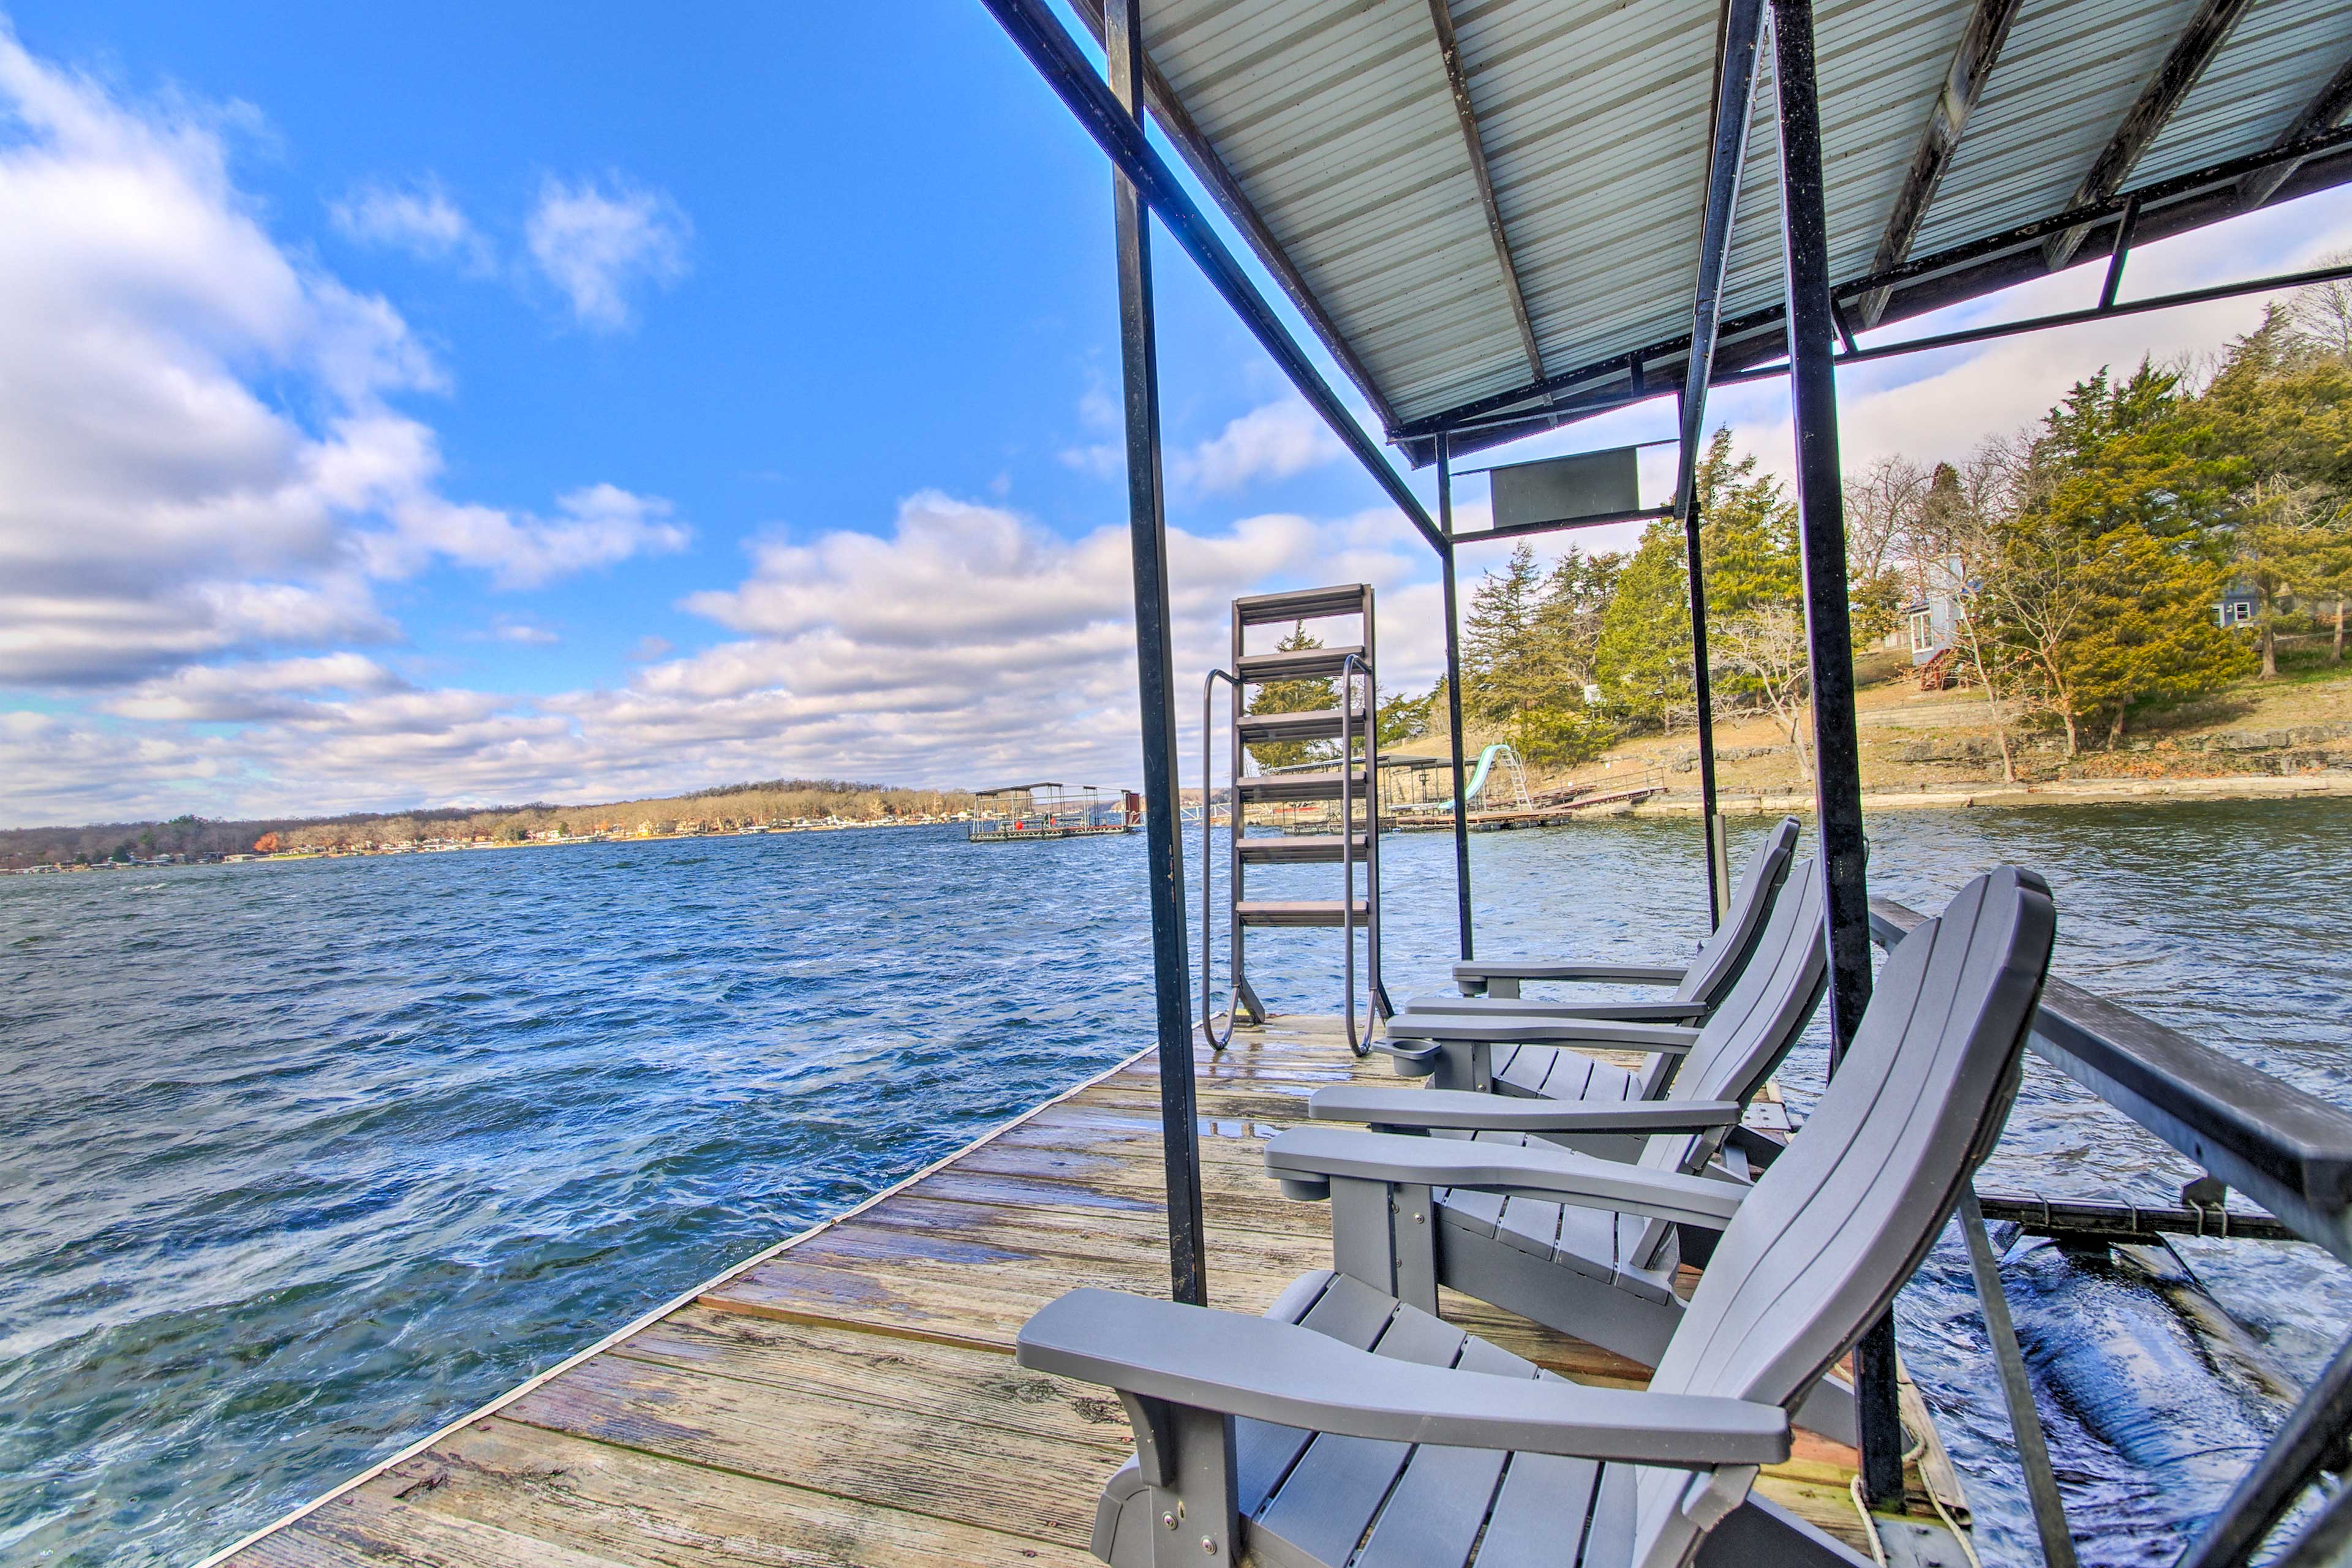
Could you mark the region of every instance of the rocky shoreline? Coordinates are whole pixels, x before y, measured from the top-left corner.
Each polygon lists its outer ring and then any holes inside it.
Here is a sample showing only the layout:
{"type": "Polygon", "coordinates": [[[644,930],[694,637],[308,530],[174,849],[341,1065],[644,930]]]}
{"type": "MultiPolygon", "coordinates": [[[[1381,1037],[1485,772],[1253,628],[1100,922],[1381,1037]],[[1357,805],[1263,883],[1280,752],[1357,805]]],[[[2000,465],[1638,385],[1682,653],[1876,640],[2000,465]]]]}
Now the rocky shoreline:
{"type": "MultiPolygon", "coordinates": [[[[2352,768],[2284,775],[2255,773],[2206,777],[2081,779],[2011,784],[1994,782],[1977,786],[1923,784],[1908,790],[1865,790],[1861,799],[1864,811],[2127,804],[2169,801],[2352,797],[2352,768]]],[[[1719,795],[1719,809],[1727,816],[1807,814],[1813,805],[1811,793],[1727,791],[1719,795]]],[[[1657,816],[1696,815],[1701,809],[1697,790],[1678,788],[1628,805],[1611,815],[1657,816]]]]}

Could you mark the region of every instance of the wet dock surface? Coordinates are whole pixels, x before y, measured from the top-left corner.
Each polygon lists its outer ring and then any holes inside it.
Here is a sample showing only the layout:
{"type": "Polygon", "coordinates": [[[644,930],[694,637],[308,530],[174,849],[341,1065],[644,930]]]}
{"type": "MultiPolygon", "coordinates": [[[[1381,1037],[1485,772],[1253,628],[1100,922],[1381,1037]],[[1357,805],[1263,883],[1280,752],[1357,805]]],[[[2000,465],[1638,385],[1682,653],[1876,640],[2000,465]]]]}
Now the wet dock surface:
{"type": "MultiPolygon", "coordinates": [[[[255,1539],[226,1560],[240,1568],[369,1563],[849,1565],[1092,1563],[1086,1546],[1100,1482],[1132,1449],[1122,1414],[1108,1390],[1026,1373],[1012,1362],[1013,1333],[1033,1311],[1065,1290],[1088,1284],[1164,1295],[1168,1283],[1155,1057],[1148,1051],[844,1216],[734,1269],[651,1321],[518,1390],[255,1539]]],[[[1233,1050],[1198,1060],[1212,1304],[1258,1312],[1302,1270],[1329,1266],[1327,1207],[1286,1200],[1265,1175],[1260,1143],[1276,1128],[1305,1120],[1304,1096],[1324,1084],[1390,1076],[1349,1056],[1337,1020],[1290,1018],[1236,1033],[1233,1050]]],[[[1642,1367],[1448,1291],[1444,1315],[1509,1350],[1579,1381],[1637,1386],[1642,1367]]],[[[1765,1473],[1758,1489],[1853,1543],[1862,1540],[1848,1494],[1853,1451],[1801,1432],[1793,1460],[1765,1473]]],[[[1932,1445],[1927,1468],[1948,1506],[1955,1489],[1932,1445]]],[[[1908,1476],[1921,1516],[1928,1510],[1916,1468],[1908,1476]]]]}

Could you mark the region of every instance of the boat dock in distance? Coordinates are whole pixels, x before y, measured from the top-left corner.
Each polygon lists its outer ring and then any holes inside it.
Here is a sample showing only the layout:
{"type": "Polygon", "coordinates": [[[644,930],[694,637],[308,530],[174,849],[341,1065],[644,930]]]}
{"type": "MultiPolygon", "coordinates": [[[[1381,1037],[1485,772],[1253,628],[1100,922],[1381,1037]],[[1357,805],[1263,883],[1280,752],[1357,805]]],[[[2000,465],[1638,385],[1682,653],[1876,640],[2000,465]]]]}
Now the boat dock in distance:
{"type": "Polygon", "coordinates": [[[975,792],[976,811],[968,831],[968,840],[976,843],[999,843],[1089,837],[1133,832],[1141,824],[1141,796],[1132,792],[1108,793],[1090,785],[1037,783],[975,792]]]}

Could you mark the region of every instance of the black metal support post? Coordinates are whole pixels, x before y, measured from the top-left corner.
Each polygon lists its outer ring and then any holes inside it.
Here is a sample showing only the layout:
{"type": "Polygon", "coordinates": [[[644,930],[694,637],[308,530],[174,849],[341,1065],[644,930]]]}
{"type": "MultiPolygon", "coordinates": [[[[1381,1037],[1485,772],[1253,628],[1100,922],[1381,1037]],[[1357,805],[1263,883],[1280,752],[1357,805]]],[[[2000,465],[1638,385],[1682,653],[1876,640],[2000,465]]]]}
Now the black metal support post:
{"type": "Polygon", "coordinates": [[[1684,521],[1694,665],[1694,694],[1696,714],[1696,739],[1702,800],[1703,856],[1706,861],[1709,922],[1711,931],[1721,921],[1727,890],[1723,884],[1727,872],[1718,850],[1719,822],[1712,710],[1711,681],[1706,629],[1706,605],[1701,542],[1702,509],[1695,495],[1685,509],[1684,521]]]}
{"type": "Polygon", "coordinates": [[[1702,804],[1703,854],[1706,860],[1710,928],[1719,923],[1727,889],[1720,848],[1704,572],[1701,545],[1701,506],[1696,491],[1696,476],[1727,262],[1727,247],[1747,150],[1765,0],[1733,0],[1727,13],[1689,352],[1678,404],[1680,444],[1675,504],[1681,513],[1685,536],[1702,804]]]}
{"type": "MultiPolygon", "coordinates": [[[[1814,730],[1819,868],[1824,879],[1830,955],[1831,1072],[1850,1045],[1871,991],[1872,971],[1842,482],[1821,142],[1811,0],[1772,0],[1784,242],[1786,316],[1814,730]]],[[[1892,1319],[1883,1319],[1867,1332],[1855,1352],[1863,1489],[1874,1502],[1899,1497],[1904,1441],[1896,1398],[1892,1319]]]]}
{"type": "Polygon", "coordinates": [[[1475,957],[1468,838],[1466,788],[1455,552],[1454,547],[1449,437],[1441,431],[1434,438],[1438,478],[1438,521],[1445,542],[1441,556],[1446,656],[1446,676],[1454,809],[1453,825],[1455,860],[1459,957],[1465,962],[1475,957]]]}
{"type": "MultiPolygon", "coordinates": [[[[1148,212],[1141,195],[1123,169],[1113,173],[1132,563],[1136,611],[1139,702],[1172,1299],[1205,1305],[1205,1252],[1184,918],[1174,689],[1148,212]]],[[[1139,118],[1142,71],[1139,0],[1108,0],[1106,12],[1109,85],[1124,112],[1139,118]]]]}
{"type": "Polygon", "coordinates": [[[1957,1216],[1969,1256],[1989,1342],[1993,1352],[2012,1429],[2016,1455],[2025,1479],[2046,1568],[2076,1568],[2077,1562],[2039,1415],[1986,1227],[1985,1216],[1972,1184],[1963,1186],[1957,1216]]]}
{"type": "Polygon", "coordinates": [[[2117,223],[2117,233],[2104,277],[2098,306],[2101,310],[2110,310],[2115,307],[2133,240],[2137,218],[2137,197],[2128,200],[2117,223]]]}

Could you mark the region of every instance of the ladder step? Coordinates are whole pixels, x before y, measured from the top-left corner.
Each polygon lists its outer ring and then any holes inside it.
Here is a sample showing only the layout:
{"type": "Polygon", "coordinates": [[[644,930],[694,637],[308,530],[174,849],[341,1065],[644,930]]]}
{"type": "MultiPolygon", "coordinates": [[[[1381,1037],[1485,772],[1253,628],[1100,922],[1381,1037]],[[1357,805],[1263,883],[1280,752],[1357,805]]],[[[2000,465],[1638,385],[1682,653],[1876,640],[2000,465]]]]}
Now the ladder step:
{"type": "Polygon", "coordinates": [[[1352,655],[1361,660],[1365,653],[1361,646],[1345,646],[1244,655],[1237,662],[1236,674],[1244,684],[1338,678],[1342,672],[1345,659],[1352,655]]]}
{"type": "MultiPolygon", "coordinates": [[[[1335,708],[1317,710],[1243,715],[1235,721],[1238,737],[1243,744],[1286,742],[1340,738],[1342,732],[1340,710],[1335,708]]],[[[1364,716],[1359,711],[1349,727],[1355,736],[1362,737],[1366,726],[1364,716]]]]}
{"type": "MultiPolygon", "coordinates": [[[[1239,847],[1239,856],[1244,864],[1338,863],[1341,860],[1341,839],[1336,835],[1244,837],[1239,847]]],[[[1363,833],[1349,835],[1353,842],[1353,858],[1361,864],[1369,855],[1369,840],[1363,833]]]]}
{"type": "MultiPolygon", "coordinates": [[[[1234,907],[1243,926],[1267,927],[1339,927],[1342,922],[1342,903],[1339,900],[1281,901],[1242,901],[1234,907]]],[[[1356,900],[1353,906],[1355,921],[1360,926],[1370,921],[1370,906],[1367,900],[1356,900]]]]}
{"type": "MultiPolygon", "coordinates": [[[[1265,802],[1287,802],[1337,800],[1340,797],[1340,773],[1336,770],[1330,772],[1283,773],[1244,778],[1237,784],[1239,798],[1244,804],[1265,802]]],[[[1351,797],[1360,800],[1366,796],[1370,784],[1361,767],[1354,773],[1350,788],[1351,797]]]]}
{"type": "Polygon", "coordinates": [[[1330,586],[1238,598],[1233,602],[1235,618],[1244,626],[1359,615],[1365,611],[1370,586],[1360,584],[1330,586]]]}

